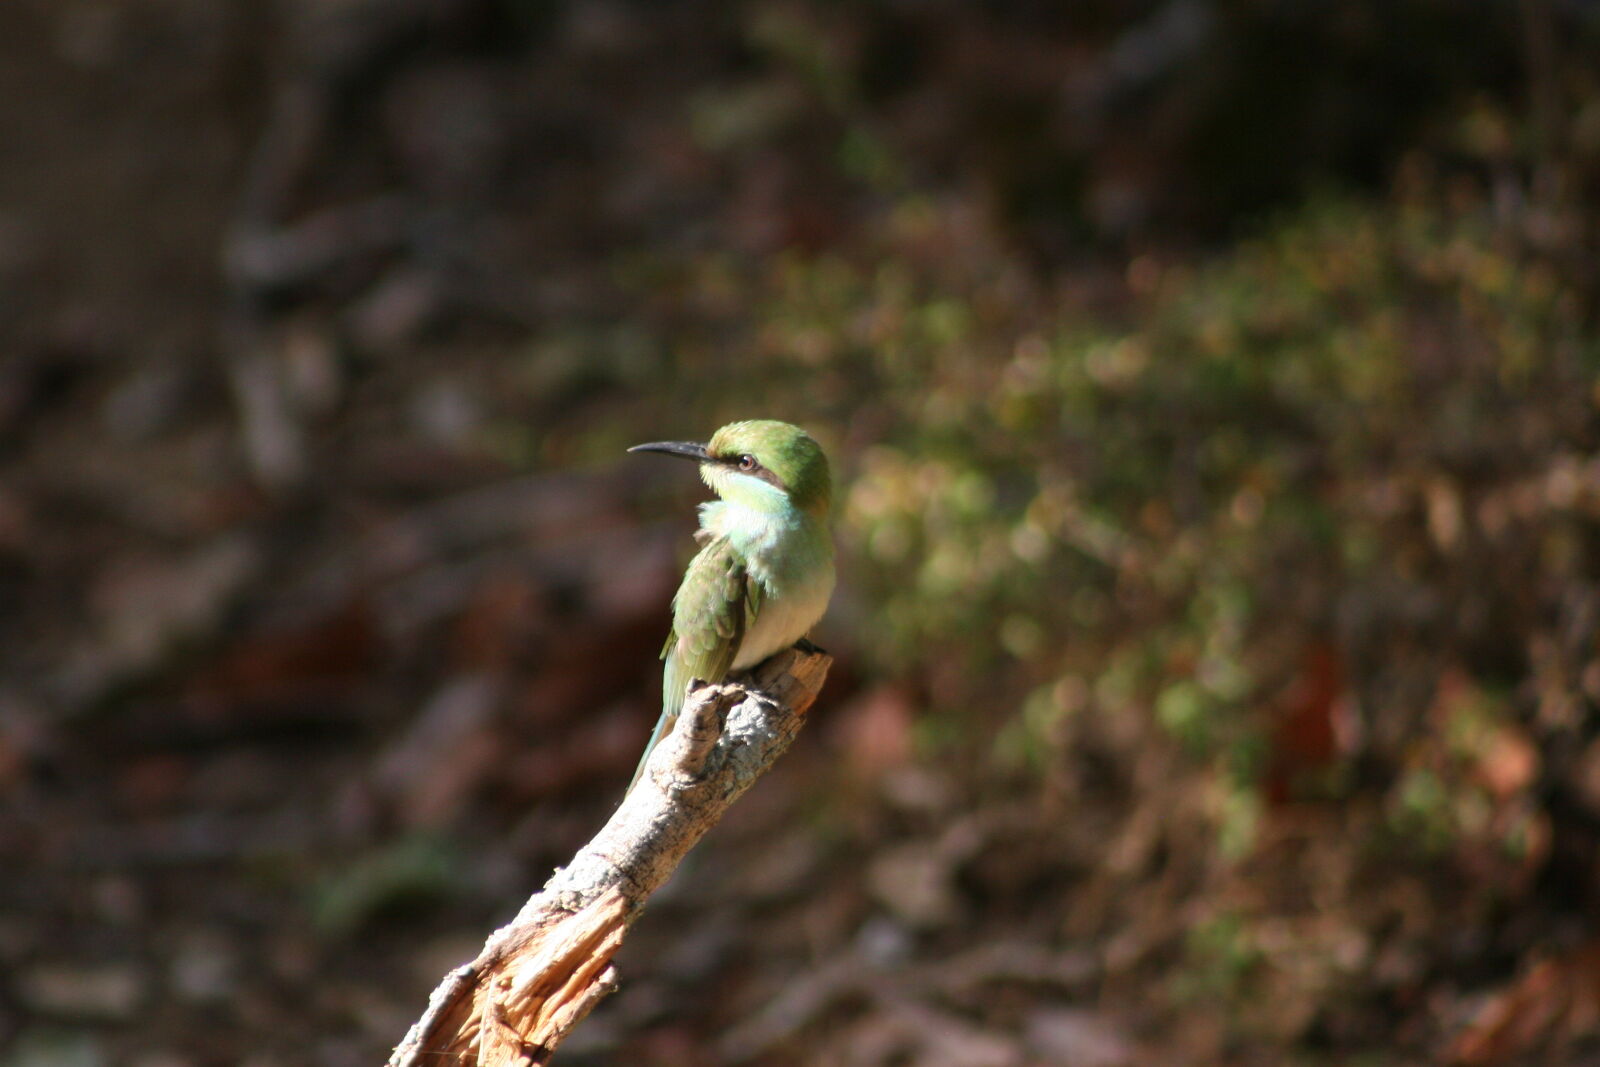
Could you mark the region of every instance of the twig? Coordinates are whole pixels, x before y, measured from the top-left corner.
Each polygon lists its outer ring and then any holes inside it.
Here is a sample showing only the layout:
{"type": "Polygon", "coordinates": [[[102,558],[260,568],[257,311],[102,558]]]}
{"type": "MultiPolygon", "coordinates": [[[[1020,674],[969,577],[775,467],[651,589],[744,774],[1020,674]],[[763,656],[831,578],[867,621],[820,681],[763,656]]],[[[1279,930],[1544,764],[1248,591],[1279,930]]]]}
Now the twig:
{"type": "Polygon", "coordinates": [[[767,660],[746,679],[693,689],[673,732],[658,745],[638,783],[600,832],[523,907],[513,922],[491,935],[476,960],[449,973],[430,997],[428,1009],[393,1052],[387,1067],[479,1066],[546,1065],[558,1044],[616,984],[610,962],[630,925],[695,844],[793,741],[832,664],[825,653],[792,649],[767,660]]]}

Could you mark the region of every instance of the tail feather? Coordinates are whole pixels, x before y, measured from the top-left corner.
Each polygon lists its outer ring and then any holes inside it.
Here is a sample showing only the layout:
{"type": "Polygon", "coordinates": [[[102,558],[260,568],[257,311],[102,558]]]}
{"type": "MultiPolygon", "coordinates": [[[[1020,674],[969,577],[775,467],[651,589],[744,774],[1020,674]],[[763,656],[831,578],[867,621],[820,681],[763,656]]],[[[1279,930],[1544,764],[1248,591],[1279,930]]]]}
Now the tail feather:
{"type": "MultiPolygon", "coordinates": [[[[681,656],[670,654],[664,656],[662,712],[646,745],[638,765],[626,791],[631,792],[641,776],[645,765],[658,742],[669,733],[676,722],[686,699],[688,687],[694,679],[686,676],[686,669],[681,656]]],[[[674,641],[669,641],[667,652],[672,652],[674,641]]]]}
{"type": "Polygon", "coordinates": [[[624,796],[630,793],[641,777],[649,758],[660,739],[668,733],[676,722],[677,714],[664,712],[659,718],[649,739],[627,789],[624,796]]]}

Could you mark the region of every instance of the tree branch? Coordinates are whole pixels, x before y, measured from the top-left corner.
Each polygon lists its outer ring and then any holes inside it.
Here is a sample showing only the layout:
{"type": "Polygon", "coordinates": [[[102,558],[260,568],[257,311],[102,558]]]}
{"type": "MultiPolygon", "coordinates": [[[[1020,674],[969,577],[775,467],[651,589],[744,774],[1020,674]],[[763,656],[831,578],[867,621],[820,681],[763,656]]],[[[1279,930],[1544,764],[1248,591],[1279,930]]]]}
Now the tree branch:
{"type": "Polygon", "coordinates": [[[822,685],[832,660],[825,653],[792,649],[772,657],[741,680],[693,688],[674,730],[656,746],[638,783],[600,832],[523,907],[511,923],[491,935],[476,960],[447,974],[430,998],[428,1008],[389,1058],[388,1067],[465,1067],[534,1067],[548,1063],[557,1045],[616,984],[611,961],[629,926],[692,848],[738,797],[789,747],[822,685]]]}

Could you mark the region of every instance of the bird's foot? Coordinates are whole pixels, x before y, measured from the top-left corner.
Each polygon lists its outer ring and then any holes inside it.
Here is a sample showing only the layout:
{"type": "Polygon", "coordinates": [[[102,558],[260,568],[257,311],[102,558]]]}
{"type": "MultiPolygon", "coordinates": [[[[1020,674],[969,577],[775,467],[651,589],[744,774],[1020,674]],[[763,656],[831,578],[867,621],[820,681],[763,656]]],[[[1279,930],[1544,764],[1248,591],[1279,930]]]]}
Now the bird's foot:
{"type": "Polygon", "coordinates": [[[808,639],[803,637],[796,641],[793,647],[807,654],[827,654],[825,650],[808,639]]]}

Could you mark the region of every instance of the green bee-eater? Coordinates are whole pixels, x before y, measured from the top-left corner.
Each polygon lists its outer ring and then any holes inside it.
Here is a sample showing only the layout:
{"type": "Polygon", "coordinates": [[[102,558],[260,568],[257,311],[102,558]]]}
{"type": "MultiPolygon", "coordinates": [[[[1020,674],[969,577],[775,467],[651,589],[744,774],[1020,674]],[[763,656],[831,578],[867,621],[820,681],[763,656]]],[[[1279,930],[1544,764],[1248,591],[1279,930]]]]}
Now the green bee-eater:
{"type": "Polygon", "coordinates": [[[687,568],[672,603],[672,627],[664,646],[663,709],[629,788],[636,782],[653,747],[673,728],[692,680],[719,682],[731,671],[747,669],[800,640],[825,612],[835,581],[832,541],[827,527],[831,498],[831,479],[827,459],[818,444],[800,428],[778,420],[736,421],[717,430],[708,443],[662,442],[636,445],[629,452],[657,452],[696,460],[704,480],[720,499],[700,504],[700,549],[687,568]]]}

